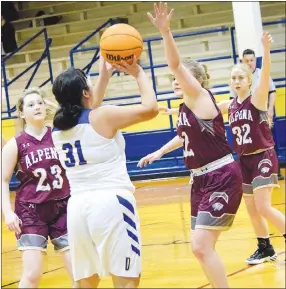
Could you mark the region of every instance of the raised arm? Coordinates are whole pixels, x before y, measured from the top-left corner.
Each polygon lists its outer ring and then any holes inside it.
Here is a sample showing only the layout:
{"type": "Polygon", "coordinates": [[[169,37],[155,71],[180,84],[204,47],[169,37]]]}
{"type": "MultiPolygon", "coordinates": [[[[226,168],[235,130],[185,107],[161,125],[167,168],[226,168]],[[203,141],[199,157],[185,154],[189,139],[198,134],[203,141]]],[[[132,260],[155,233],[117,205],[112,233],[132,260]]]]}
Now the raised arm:
{"type": "Polygon", "coordinates": [[[270,45],[272,41],[272,38],[270,34],[266,32],[264,32],[262,37],[263,53],[263,61],[261,71],[261,75],[259,81],[259,83],[251,99],[252,104],[258,109],[263,111],[267,111],[268,98],[269,88],[269,83],[271,67],[270,45]]]}
{"type": "Polygon", "coordinates": [[[21,232],[20,227],[20,221],[17,215],[13,211],[10,199],[9,183],[13,174],[14,169],[17,163],[18,154],[18,150],[15,138],[11,138],[13,139],[9,140],[2,150],[2,209],[4,216],[6,224],[11,231],[21,232]]]}
{"type": "Polygon", "coordinates": [[[131,66],[124,62],[123,61],[121,66],[114,65],[114,68],[124,72],[128,73],[133,76],[136,80],[141,96],[141,104],[133,106],[115,106],[111,105],[99,107],[91,112],[91,119],[94,129],[101,134],[106,137],[110,137],[114,136],[117,130],[125,128],[134,124],[149,120],[157,116],[158,112],[158,108],[156,96],[153,89],[148,77],[142,68],[137,64],[136,65],[136,58],[131,66]]]}
{"type": "Polygon", "coordinates": [[[270,86],[268,104],[268,118],[271,125],[273,124],[273,120],[275,108],[276,96],[276,88],[272,78],[270,76],[270,86]]]}
{"type": "Polygon", "coordinates": [[[112,75],[112,71],[113,71],[112,65],[105,61],[103,57],[101,56],[100,55],[99,66],[99,75],[93,90],[94,98],[94,107],[92,108],[96,108],[100,106],[102,102],[106,92],[107,86],[112,75]]]}
{"type": "Polygon", "coordinates": [[[174,10],[173,8],[168,15],[168,8],[167,3],[160,2],[160,5],[154,4],[154,9],[155,17],[153,17],[151,13],[147,13],[148,16],[153,25],[158,28],[163,38],[164,44],[165,54],[167,61],[168,65],[181,87],[185,94],[189,97],[197,97],[202,90],[202,86],[186,67],[182,64],[177,46],[170,30],[170,22],[173,14],[174,10]]]}

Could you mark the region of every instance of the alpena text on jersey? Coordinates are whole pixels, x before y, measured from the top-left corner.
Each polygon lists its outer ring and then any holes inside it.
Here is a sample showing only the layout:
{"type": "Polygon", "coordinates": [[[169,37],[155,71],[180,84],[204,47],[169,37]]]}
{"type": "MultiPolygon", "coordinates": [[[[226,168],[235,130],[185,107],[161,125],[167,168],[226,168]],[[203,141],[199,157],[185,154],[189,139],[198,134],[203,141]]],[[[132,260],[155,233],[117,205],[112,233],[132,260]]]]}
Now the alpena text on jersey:
{"type": "Polygon", "coordinates": [[[268,120],[267,112],[258,110],[251,102],[251,95],[240,104],[237,100],[237,98],[234,98],[228,110],[229,122],[234,138],[234,148],[235,152],[241,155],[246,154],[250,154],[255,152],[259,150],[274,147],[274,142],[268,120]]]}
{"type": "Polygon", "coordinates": [[[18,166],[17,177],[21,183],[19,187],[16,191],[16,200],[18,201],[38,204],[52,200],[57,200],[66,198],[70,192],[69,183],[65,175],[65,172],[60,163],[58,155],[54,147],[51,134],[51,130],[49,127],[46,133],[40,141],[25,132],[23,132],[15,138],[18,148],[18,166]]]}

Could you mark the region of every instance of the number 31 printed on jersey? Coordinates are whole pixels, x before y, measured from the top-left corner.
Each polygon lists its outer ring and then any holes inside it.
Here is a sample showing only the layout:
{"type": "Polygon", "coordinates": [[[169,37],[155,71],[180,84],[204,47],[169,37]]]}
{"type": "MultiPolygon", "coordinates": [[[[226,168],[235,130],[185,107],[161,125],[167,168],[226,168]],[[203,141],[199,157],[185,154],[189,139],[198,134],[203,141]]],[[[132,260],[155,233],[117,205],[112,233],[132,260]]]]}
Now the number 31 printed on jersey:
{"type": "Polygon", "coordinates": [[[74,146],[72,144],[68,143],[63,144],[62,148],[64,152],[65,150],[66,152],[66,156],[67,160],[65,161],[65,165],[68,167],[74,167],[76,164],[77,163],[74,152],[74,149],[76,149],[76,153],[79,165],[83,165],[87,163],[85,159],[84,158],[82,151],[80,140],[76,140],[78,141],[75,141],[74,146]]]}

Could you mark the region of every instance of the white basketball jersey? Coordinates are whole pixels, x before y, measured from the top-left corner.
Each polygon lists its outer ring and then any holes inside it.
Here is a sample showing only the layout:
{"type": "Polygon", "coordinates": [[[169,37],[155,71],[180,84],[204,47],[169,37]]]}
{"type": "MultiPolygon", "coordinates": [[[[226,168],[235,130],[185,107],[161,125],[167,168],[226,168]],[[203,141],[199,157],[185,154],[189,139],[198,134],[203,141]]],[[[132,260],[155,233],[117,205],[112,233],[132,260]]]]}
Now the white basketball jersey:
{"type": "Polygon", "coordinates": [[[113,139],[108,139],[100,135],[94,130],[89,122],[89,114],[91,110],[86,109],[82,113],[76,126],[69,130],[63,131],[54,128],[52,134],[53,141],[62,165],[66,170],[66,174],[70,184],[71,191],[71,195],[92,190],[103,189],[123,189],[134,192],[134,187],[129,177],[126,166],[125,145],[125,140],[119,130],[113,139]]]}

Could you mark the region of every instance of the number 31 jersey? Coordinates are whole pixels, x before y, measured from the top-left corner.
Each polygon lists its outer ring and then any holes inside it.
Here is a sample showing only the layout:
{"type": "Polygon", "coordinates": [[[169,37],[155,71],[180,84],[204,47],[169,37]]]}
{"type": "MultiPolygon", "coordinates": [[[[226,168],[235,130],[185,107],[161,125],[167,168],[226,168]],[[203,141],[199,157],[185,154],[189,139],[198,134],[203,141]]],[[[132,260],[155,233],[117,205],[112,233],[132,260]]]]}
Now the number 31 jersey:
{"type": "Polygon", "coordinates": [[[70,192],[69,183],[65,175],[65,171],[60,163],[59,158],[52,141],[51,128],[49,128],[41,140],[37,139],[25,132],[23,132],[15,138],[17,144],[18,150],[17,177],[20,182],[20,186],[16,189],[16,200],[22,202],[34,203],[38,204],[52,200],[56,200],[63,199],[69,196],[70,192]]]}
{"type": "Polygon", "coordinates": [[[229,122],[234,138],[234,148],[235,152],[241,155],[246,154],[250,154],[255,152],[259,150],[274,147],[274,142],[268,120],[267,112],[258,110],[251,102],[251,96],[250,96],[241,103],[239,103],[237,98],[234,98],[232,102],[229,107],[228,114],[229,118],[229,122]]]}
{"type": "Polygon", "coordinates": [[[71,195],[84,193],[88,191],[105,190],[127,190],[133,193],[134,187],[129,177],[126,166],[125,145],[125,141],[119,130],[114,137],[110,139],[104,137],[98,134],[93,128],[89,122],[89,114],[91,110],[85,109],[82,113],[76,126],[64,132],[54,127],[52,135],[55,146],[59,155],[60,160],[65,169],[71,188],[71,195]]]}

